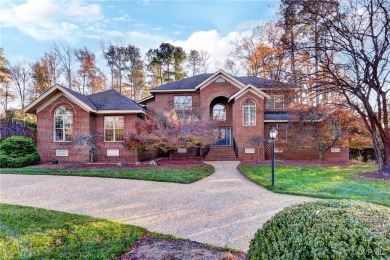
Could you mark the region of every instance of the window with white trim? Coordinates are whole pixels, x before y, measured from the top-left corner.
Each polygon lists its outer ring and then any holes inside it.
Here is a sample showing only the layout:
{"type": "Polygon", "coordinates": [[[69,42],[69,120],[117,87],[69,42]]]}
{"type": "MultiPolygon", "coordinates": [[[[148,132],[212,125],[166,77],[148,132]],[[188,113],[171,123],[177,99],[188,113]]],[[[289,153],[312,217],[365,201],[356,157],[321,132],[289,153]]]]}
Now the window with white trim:
{"type": "Polygon", "coordinates": [[[174,96],[174,108],[176,112],[176,114],[179,120],[185,120],[191,116],[192,106],[192,96],[174,96]]]}
{"type": "Polygon", "coordinates": [[[73,114],[71,110],[71,109],[66,106],[60,106],[58,107],[57,107],[54,113],[54,140],[59,142],[72,141],[73,127],[73,114]]]}
{"type": "Polygon", "coordinates": [[[256,106],[254,101],[250,100],[247,101],[243,103],[243,125],[246,126],[255,126],[256,124],[256,106]]]}
{"type": "Polygon", "coordinates": [[[284,109],[284,95],[270,95],[270,99],[267,100],[266,105],[266,109],[284,109]]]}
{"type": "Polygon", "coordinates": [[[104,117],[104,140],[108,142],[123,141],[124,139],[124,117],[122,116],[108,116],[104,117]]]}

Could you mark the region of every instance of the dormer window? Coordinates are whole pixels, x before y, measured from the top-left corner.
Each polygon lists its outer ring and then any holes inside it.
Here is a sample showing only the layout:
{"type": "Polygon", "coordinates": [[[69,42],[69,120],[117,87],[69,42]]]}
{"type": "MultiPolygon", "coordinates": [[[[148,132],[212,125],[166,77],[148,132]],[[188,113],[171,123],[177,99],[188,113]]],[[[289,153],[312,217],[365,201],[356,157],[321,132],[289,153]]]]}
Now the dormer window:
{"type": "Polygon", "coordinates": [[[266,101],[266,109],[284,109],[284,96],[282,95],[270,95],[270,99],[266,101]]]}

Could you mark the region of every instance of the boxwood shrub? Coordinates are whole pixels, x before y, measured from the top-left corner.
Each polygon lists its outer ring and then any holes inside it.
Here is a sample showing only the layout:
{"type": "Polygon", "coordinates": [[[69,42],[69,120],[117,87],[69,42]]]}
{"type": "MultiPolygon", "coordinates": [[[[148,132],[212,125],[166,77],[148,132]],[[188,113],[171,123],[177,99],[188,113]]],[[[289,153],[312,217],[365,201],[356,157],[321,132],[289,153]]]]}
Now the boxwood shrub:
{"type": "Polygon", "coordinates": [[[5,139],[0,143],[0,168],[14,168],[37,164],[40,162],[40,157],[35,144],[34,140],[30,138],[22,136],[13,136],[5,139]]]}
{"type": "Polygon", "coordinates": [[[251,242],[248,254],[248,259],[390,259],[390,208],[382,206],[363,202],[330,200],[332,201],[314,202],[297,205],[286,208],[264,224],[262,229],[258,230],[251,242]]]}

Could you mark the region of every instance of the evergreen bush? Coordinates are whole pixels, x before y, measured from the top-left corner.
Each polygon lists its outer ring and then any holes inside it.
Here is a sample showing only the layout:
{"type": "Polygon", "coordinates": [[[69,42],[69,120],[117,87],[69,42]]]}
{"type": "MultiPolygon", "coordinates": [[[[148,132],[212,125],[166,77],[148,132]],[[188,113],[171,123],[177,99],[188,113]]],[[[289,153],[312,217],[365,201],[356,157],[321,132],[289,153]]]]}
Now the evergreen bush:
{"type": "Polygon", "coordinates": [[[40,160],[40,157],[35,144],[34,140],[30,138],[22,136],[13,136],[5,139],[0,143],[0,168],[10,168],[25,167],[23,166],[38,164],[40,160]]]}
{"type": "Polygon", "coordinates": [[[330,201],[306,203],[289,207],[277,214],[263,225],[262,229],[258,230],[251,242],[248,254],[248,259],[390,259],[390,208],[365,202],[331,200],[330,201]]]}

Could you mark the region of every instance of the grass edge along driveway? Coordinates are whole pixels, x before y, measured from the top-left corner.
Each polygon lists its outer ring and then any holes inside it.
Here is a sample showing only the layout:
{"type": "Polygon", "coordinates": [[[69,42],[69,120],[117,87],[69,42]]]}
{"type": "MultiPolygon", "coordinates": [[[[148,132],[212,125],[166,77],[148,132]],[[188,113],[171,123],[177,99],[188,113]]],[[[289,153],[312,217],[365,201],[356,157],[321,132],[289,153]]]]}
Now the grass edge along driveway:
{"type": "Polygon", "coordinates": [[[113,259],[128,251],[129,247],[144,235],[147,231],[146,229],[139,227],[101,219],[37,208],[4,204],[0,204],[0,259],[21,259],[25,258],[48,259],[113,259]]]}
{"type": "Polygon", "coordinates": [[[145,228],[103,219],[51,210],[24,206],[5,204],[0,203],[0,259],[23,259],[27,258],[40,259],[118,259],[118,257],[128,252],[137,241],[147,236],[156,238],[180,241],[188,241],[204,248],[204,250],[220,251],[224,253],[237,253],[242,254],[241,251],[229,248],[216,247],[212,245],[199,243],[154,232],[148,232],[145,228]]]}
{"type": "Polygon", "coordinates": [[[199,165],[191,165],[172,167],[162,166],[131,168],[112,168],[90,169],[55,169],[33,168],[11,168],[1,169],[1,174],[14,174],[37,175],[55,175],[70,176],[93,177],[114,178],[143,180],[165,182],[170,182],[187,184],[192,183],[211,175],[215,171],[214,167],[208,164],[201,164],[199,165]]]}
{"type": "Polygon", "coordinates": [[[275,187],[271,187],[271,170],[270,166],[258,165],[260,166],[249,166],[241,165],[237,168],[242,174],[252,181],[274,192],[286,194],[299,195],[319,198],[332,199],[346,199],[367,201],[387,206],[390,206],[390,182],[381,180],[366,179],[357,177],[355,173],[362,172],[375,171],[378,167],[369,165],[355,165],[343,167],[337,166],[275,166],[275,187]]]}

